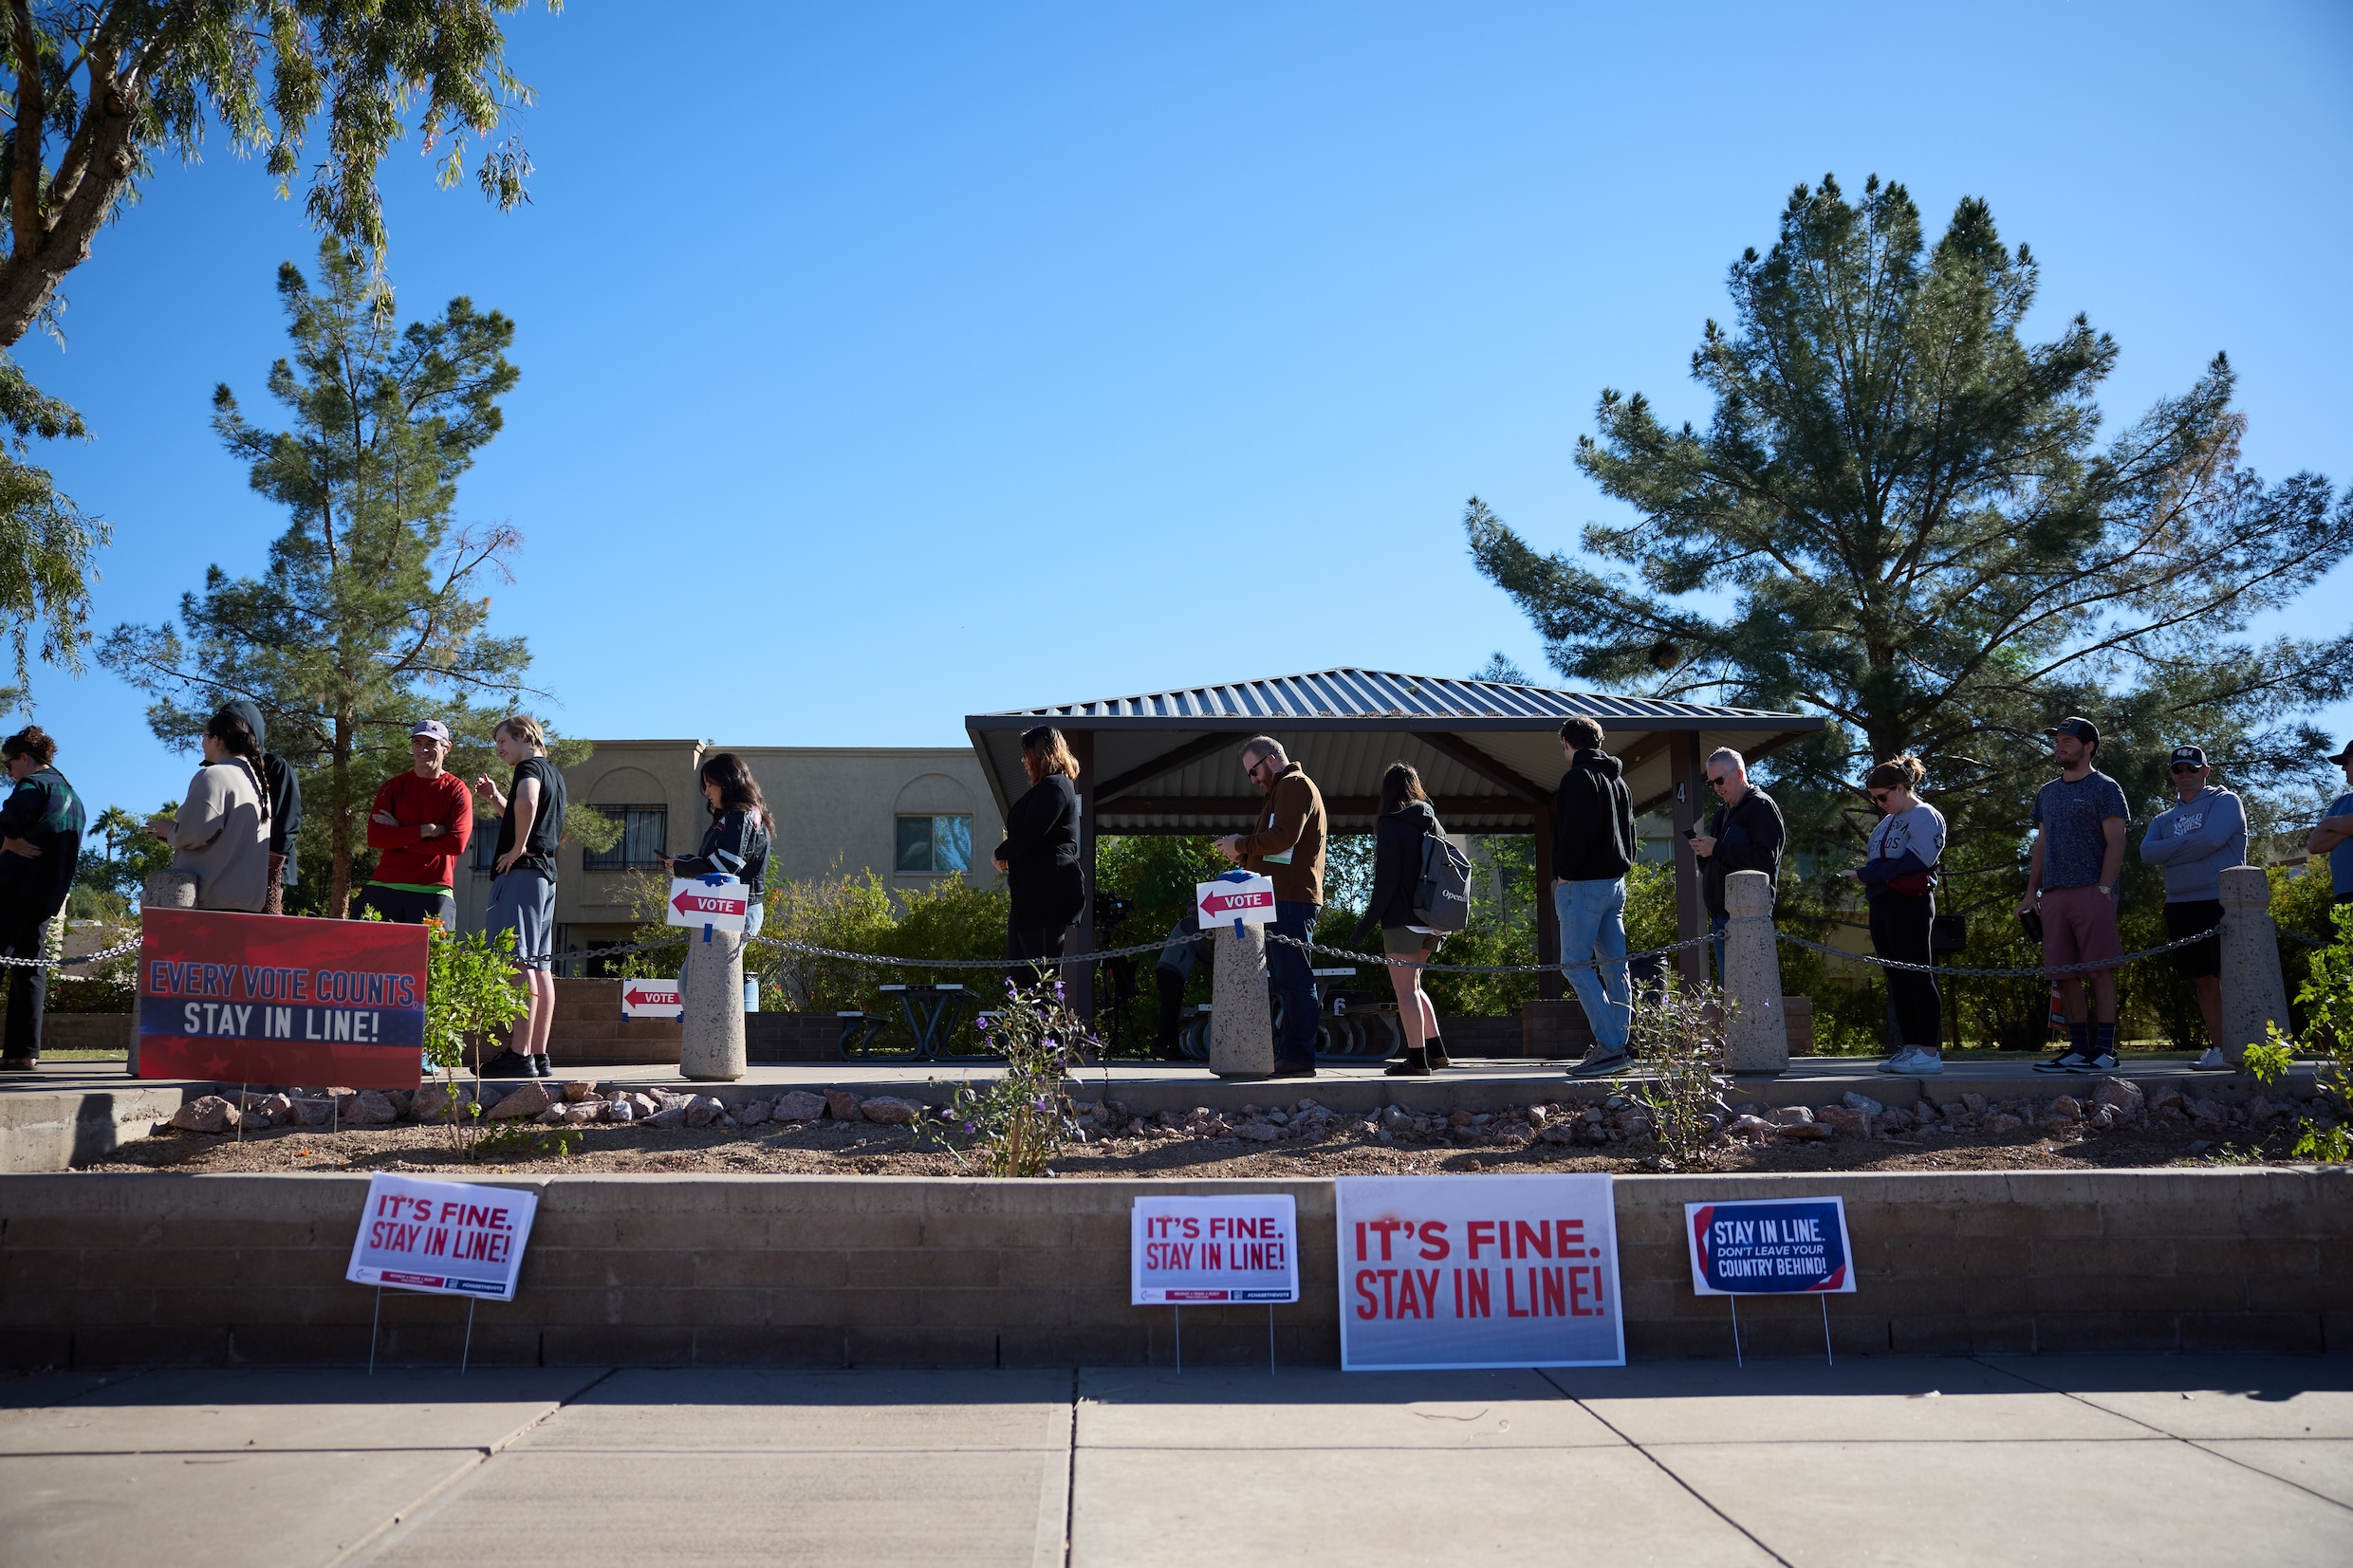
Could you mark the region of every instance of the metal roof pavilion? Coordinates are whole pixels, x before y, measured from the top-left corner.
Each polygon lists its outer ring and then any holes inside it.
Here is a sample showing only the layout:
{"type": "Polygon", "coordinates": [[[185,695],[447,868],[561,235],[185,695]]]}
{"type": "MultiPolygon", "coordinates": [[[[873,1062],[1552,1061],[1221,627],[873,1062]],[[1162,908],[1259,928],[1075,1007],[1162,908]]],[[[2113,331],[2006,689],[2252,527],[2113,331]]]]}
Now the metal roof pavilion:
{"type": "MultiPolygon", "coordinates": [[[[1228,833],[1247,828],[1261,798],[1239,766],[1238,746],[1251,734],[1269,734],[1317,781],[1334,831],[1370,830],[1380,774],[1397,760],[1417,767],[1449,832],[1534,833],[1541,864],[1549,850],[1551,791],[1564,768],[1557,729],[1568,716],[1591,717],[1603,727],[1606,748],[1624,764],[1639,814],[1672,804],[1677,836],[1678,912],[1687,936],[1704,928],[1695,859],[1678,836],[1705,808],[1699,761],[1719,746],[1754,759],[1825,726],[1819,716],[1584,692],[1500,682],[1339,668],[1318,672],[967,716],[966,727],[1001,810],[1029,787],[1019,760],[1019,735],[1039,724],[1062,729],[1081,764],[1084,855],[1090,862],[1096,834],[1228,833]]],[[[1548,957],[1555,947],[1550,899],[1539,899],[1541,940],[1548,957]]],[[[1082,951],[1092,948],[1091,919],[1081,927],[1082,951]]]]}

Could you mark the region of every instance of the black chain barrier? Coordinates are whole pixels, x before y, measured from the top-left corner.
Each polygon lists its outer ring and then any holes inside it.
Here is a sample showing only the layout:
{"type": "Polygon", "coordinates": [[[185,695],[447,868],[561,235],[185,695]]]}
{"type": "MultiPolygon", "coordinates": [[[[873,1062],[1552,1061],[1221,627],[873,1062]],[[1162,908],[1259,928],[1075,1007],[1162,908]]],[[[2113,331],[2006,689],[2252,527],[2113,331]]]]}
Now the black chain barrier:
{"type": "Polygon", "coordinates": [[[2033,976],[2057,977],[2120,968],[2123,965],[2218,938],[2220,926],[2156,947],[2105,959],[2084,962],[2066,966],[1986,968],[1964,968],[1882,958],[1877,955],[1859,953],[1776,932],[1778,941],[1816,952],[1871,966],[1944,977],[2016,978],[2033,976]]]}

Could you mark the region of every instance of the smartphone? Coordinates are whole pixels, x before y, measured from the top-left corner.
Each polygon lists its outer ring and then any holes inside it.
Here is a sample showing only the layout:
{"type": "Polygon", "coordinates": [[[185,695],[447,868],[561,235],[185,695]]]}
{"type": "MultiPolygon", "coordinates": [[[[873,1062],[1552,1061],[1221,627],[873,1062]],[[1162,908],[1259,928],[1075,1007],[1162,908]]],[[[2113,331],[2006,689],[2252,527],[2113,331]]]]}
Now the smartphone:
{"type": "Polygon", "coordinates": [[[1687,828],[1682,832],[1682,837],[1687,840],[1694,839],[1697,835],[1696,828],[1687,828]]]}

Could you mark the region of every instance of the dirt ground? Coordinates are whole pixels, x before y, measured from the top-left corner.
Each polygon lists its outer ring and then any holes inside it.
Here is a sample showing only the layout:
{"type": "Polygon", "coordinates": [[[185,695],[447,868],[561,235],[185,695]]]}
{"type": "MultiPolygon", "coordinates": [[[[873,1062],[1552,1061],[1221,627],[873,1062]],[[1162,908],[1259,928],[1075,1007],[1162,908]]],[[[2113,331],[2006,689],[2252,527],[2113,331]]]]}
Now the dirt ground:
{"type": "MultiPolygon", "coordinates": [[[[1656,1172],[1664,1170],[1762,1172],[2073,1170],[2288,1163],[2288,1135],[2163,1126],[2057,1133],[2022,1128],[2007,1134],[1941,1131],[1918,1135],[1727,1144],[1688,1166],[1672,1166],[1650,1153],[1551,1145],[1495,1146],[1475,1130],[1385,1143],[1343,1122],[1326,1134],[1269,1145],[1228,1136],[1114,1136],[1073,1147],[1052,1163],[1054,1175],[1067,1178],[1313,1177],[1402,1173],[1656,1172]]],[[[446,1129],[412,1124],[328,1133],[301,1126],[210,1135],[172,1129],[127,1146],[89,1171],[170,1172],[402,1171],[417,1173],[604,1174],[652,1173],[973,1175],[978,1165],[902,1128],[827,1119],[740,1129],[668,1130],[603,1125],[565,1128],[519,1126],[509,1141],[472,1159],[454,1151],[446,1129]]]]}

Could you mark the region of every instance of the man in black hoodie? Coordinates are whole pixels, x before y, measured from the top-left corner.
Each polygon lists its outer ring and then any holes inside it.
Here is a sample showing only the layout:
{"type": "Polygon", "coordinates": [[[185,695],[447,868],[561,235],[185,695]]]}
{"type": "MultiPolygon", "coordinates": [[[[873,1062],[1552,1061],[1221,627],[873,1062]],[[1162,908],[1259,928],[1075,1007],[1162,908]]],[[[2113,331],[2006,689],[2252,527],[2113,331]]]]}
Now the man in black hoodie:
{"type": "Polygon", "coordinates": [[[1601,749],[1604,732],[1595,720],[1580,717],[1565,721],[1560,731],[1564,754],[1569,764],[1555,792],[1550,882],[1560,931],[1560,962],[1567,967],[1566,975],[1591,1025],[1597,1042],[1570,1071],[1572,1077],[1601,1076],[1621,1070],[1629,1063],[1630,1000],[1624,923],[1625,876],[1635,858],[1636,841],[1630,796],[1620,761],[1601,749]]]}
{"type": "Polygon", "coordinates": [[[293,841],[302,824],[303,809],[299,783],[291,767],[280,756],[267,749],[267,733],[260,709],[251,699],[238,698],[224,705],[224,710],[242,718],[264,751],[263,783],[269,795],[269,869],[266,913],[282,914],[283,889],[297,882],[293,841]]]}

